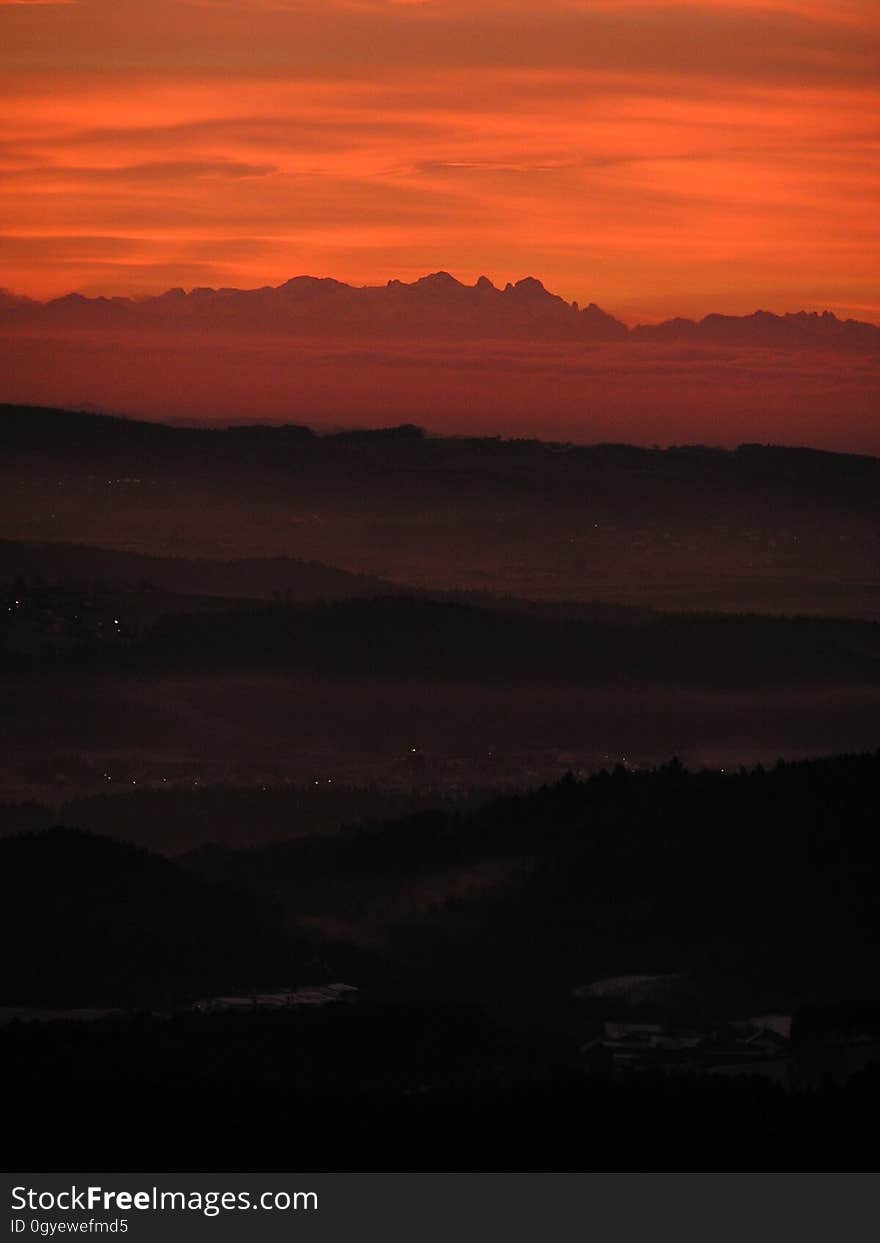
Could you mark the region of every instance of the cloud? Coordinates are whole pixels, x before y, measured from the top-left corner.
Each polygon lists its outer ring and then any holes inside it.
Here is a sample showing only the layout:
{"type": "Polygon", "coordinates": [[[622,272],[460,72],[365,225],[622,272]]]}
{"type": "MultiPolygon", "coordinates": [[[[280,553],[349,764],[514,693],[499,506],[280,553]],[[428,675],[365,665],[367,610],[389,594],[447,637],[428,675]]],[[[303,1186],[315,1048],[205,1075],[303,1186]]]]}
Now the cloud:
{"type": "Polygon", "coordinates": [[[100,73],[110,65],[120,69],[166,72],[181,70],[220,75],[235,69],[269,77],[293,73],[301,77],[377,76],[389,72],[502,67],[654,72],[780,82],[867,81],[875,78],[878,15],[856,9],[857,17],[842,21],[827,4],[809,3],[781,8],[752,4],[733,5],[717,0],[673,5],[645,4],[583,5],[565,2],[440,0],[418,5],[382,3],[266,4],[251,0],[205,7],[179,4],[179,0],[84,0],[70,8],[61,39],[31,39],[23,21],[21,40],[10,39],[1,63],[33,69],[78,66],[81,71],[100,73]]]}
{"type": "MultiPolygon", "coordinates": [[[[484,271],[503,281],[534,271],[567,297],[602,302],[631,317],[832,303],[843,308],[873,303],[880,213],[880,172],[876,167],[878,10],[861,0],[681,1],[445,0],[400,5],[388,0],[154,0],[84,0],[55,12],[4,11],[4,134],[0,144],[0,208],[10,236],[36,239],[4,278],[11,286],[42,295],[110,280],[106,256],[82,244],[53,270],[54,237],[138,238],[155,271],[202,264],[211,244],[231,284],[263,284],[303,271],[373,282],[451,267],[473,280],[484,271]]],[[[140,260],[119,266],[112,288],[136,287],[140,260]]]]}

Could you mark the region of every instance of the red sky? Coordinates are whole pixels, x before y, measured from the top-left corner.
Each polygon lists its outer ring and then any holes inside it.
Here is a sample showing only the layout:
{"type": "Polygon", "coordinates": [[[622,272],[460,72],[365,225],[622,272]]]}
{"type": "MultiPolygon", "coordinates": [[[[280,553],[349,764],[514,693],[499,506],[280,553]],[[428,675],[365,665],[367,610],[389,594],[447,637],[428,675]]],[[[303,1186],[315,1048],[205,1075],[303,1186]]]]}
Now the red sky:
{"type": "Polygon", "coordinates": [[[4,121],[0,141],[0,284],[29,295],[157,292],[172,285],[261,285],[306,272],[365,284],[412,278],[441,267],[470,282],[484,272],[499,283],[533,273],[564,297],[601,304],[628,321],[723,311],[822,309],[879,321],[880,143],[880,4],[875,0],[680,0],[675,5],[657,0],[273,0],[0,0],[0,55],[4,121]]]}

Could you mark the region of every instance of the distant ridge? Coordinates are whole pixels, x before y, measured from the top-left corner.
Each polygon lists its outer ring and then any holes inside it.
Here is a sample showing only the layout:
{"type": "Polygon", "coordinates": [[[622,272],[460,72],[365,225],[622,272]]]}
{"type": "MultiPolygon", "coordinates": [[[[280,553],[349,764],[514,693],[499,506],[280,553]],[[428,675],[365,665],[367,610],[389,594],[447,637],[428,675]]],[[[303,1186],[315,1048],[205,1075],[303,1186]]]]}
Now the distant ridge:
{"type": "Polygon", "coordinates": [[[538,279],[530,276],[499,289],[484,275],[470,287],[441,270],[408,283],[392,279],[383,286],[354,286],[329,278],[297,276],[279,285],[246,290],[204,287],[171,289],[160,295],[136,299],[124,297],[87,297],[74,292],[44,303],[0,291],[0,327],[167,329],[227,330],[318,335],[455,338],[660,342],[765,346],[802,346],[874,350],[880,348],[880,326],[850,319],[842,320],[829,311],[776,314],[760,310],[745,316],[711,314],[698,321],[678,317],[655,325],[638,325],[631,329],[592,302],[583,308],[548,291],[538,279]]]}
{"type": "Polygon", "coordinates": [[[189,595],[266,599],[281,598],[287,602],[342,599],[387,595],[403,589],[376,577],[348,572],[320,562],[285,556],[218,559],[150,555],[138,552],[78,544],[42,542],[31,543],[1,539],[0,544],[0,581],[41,579],[56,583],[97,580],[189,595]]]}
{"type": "Polygon", "coordinates": [[[654,325],[638,325],[629,332],[631,339],[665,342],[683,342],[767,346],[840,346],[872,350],[880,347],[880,327],[870,323],[849,319],[840,321],[830,310],[821,313],[801,311],[779,315],[759,310],[748,315],[732,316],[711,313],[699,321],[677,318],[654,325]]]}
{"type": "MultiPolygon", "coordinates": [[[[651,463],[692,461],[716,465],[737,461],[762,462],[771,470],[787,472],[794,463],[802,471],[821,470],[826,462],[840,463],[860,476],[880,470],[879,455],[817,448],[805,445],[746,441],[731,449],[700,443],[648,447],[616,440],[582,444],[530,437],[433,435],[414,424],[345,429],[322,433],[302,424],[236,423],[192,426],[81,409],[0,402],[0,438],[9,452],[79,455],[99,461],[117,454],[137,453],[142,463],[196,456],[199,461],[282,467],[295,460],[348,461],[355,459],[405,461],[459,459],[461,453],[478,446],[482,462],[488,453],[498,460],[532,454],[551,462],[571,460],[641,469],[651,463]]],[[[32,548],[42,541],[27,542],[32,548]]]]}
{"type": "Polygon", "coordinates": [[[8,579],[39,576],[58,582],[73,574],[128,583],[138,590],[144,582],[177,594],[294,598],[387,594],[405,584],[412,590],[524,599],[664,608],[730,609],[880,617],[876,550],[880,516],[880,457],[755,443],[727,449],[691,443],[663,448],[604,442],[586,444],[494,436],[432,436],[413,424],[319,434],[297,425],[179,426],[61,409],[0,405],[2,480],[9,497],[1,558],[8,579]],[[107,553],[57,549],[58,541],[104,547],[107,553]],[[116,551],[162,559],[115,561],[116,551]]]}

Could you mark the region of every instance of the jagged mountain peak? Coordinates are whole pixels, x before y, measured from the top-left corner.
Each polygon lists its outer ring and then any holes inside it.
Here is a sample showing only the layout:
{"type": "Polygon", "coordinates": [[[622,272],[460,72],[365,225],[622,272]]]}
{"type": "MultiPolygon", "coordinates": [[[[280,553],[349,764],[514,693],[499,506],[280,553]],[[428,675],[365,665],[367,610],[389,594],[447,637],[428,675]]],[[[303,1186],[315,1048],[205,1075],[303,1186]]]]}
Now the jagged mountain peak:
{"type": "Polygon", "coordinates": [[[880,348],[880,326],[837,317],[831,310],[792,312],[780,315],[761,308],[747,315],[708,314],[699,320],[678,317],[656,324],[640,324],[631,329],[591,301],[583,308],[548,290],[540,279],[530,274],[499,289],[485,274],[468,286],[442,268],[409,282],[393,279],[384,285],[354,286],[329,277],[297,275],[276,286],[247,289],[202,287],[169,289],[162,294],[135,298],[86,296],[76,291],[43,303],[4,292],[0,300],[0,315],[5,326],[23,325],[97,329],[116,324],[130,331],[148,325],[172,330],[179,323],[212,329],[337,335],[457,338],[516,338],[691,343],[875,350],[880,348]]]}

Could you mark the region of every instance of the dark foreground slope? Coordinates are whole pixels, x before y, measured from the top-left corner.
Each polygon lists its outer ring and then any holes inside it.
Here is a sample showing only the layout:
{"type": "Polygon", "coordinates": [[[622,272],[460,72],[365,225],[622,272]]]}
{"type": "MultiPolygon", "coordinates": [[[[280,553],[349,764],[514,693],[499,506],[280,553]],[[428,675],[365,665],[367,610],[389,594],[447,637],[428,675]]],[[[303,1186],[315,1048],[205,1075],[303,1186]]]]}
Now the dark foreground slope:
{"type": "MultiPolygon", "coordinates": [[[[687,773],[675,764],[640,776],[620,770],[585,783],[570,781],[463,815],[429,815],[342,834],[337,838],[245,852],[201,851],[187,865],[201,879],[188,893],[223,895],[228,910],[257,906],[280,914],[292,944],[319,938],[326,979],[343,977],[358,987],[357,1001],[321,1007],[178,1009],[172,1014],[116,1014],[91,1023],[13,1023],[0,1031],[14,1159],[39,1170],[72,1163],[131,1169],[158,1149],[168,1165],[181,1168],[424,1169],[873,1169],[879,1155],[866,1127],[880,1098],[876,1067],[810,1080],[807,1071],[849,1033],[863,1051],[876,1045],[878,925],[875,897],[880,863],[874,832],[880,756],[875,753],[735,774],[687,773]],[[597,1029],[628,1014],[632,1021],[674,1024],[698,1035],[704,1069],[679,1073],[657,1066],[620,1075],[591,1056],[597,1029]],[[789,1085],[711,1072],[732,1021],[760,1007],[798,1011],[791,1034],[789,1085]],[[632,971],[675,974],[680,988],[635,1009],[619,996],[582,987],[599,978],[632,971]]],[[[81,977],[101,977],[146,905],[193,886],[185,871],[91,837],[55,833],[0,844],[19,919],[48,892],[57,898],[67,878],[86,900],[85,873],[138,872],[135,904],[96,902],[88,921],[107,941],[84,956],[81,977]]],[[[71,901],[41,906],[41,939],[3,937],[21,980],[72,932],[71,901]]],[[[229,946],[202,923],[201,953],[225,965],[229,946]]],[[[254,979],[266,977],[265,950],[248,942],[238,954],[252,956],[254,979]]]]}
{"type": "Polygon", "coordinates": [[[304,971],[304,956],[283,943],[271,910],[243,900],[241,890],[206,885],[168,861],[135,847],[85,832],[56,828],[40,833],[9,837],[0,842],[0,940],[3,946],[2,1006],[143,1007],[179,1004],[197,994],[236,987],[241,983],[304,971]]]}
{"type": "Polygon", "coordinates": [[[312,1013],[189,1016],[170,1021],[139,1018],[87,1027],[82,1024],[19,1025],[0,1032],[9,1122],[0,1141],[0,1157],[7,1168],[55,1171],[76,1164],[112,1171],[148,1167],[160,1153],[163,1166],[194,1171],[348,1171],[875,1172],[879,1156],[875,1127],[880,1091],[876,1066],[862,1071],[845,1084],[797,1094],[759,1077],[646,1073],[617,1078],[585,1070],[574,1043],[542,1030],[525,1032],[468,1007],[369,1006],[312,1013]]]}

